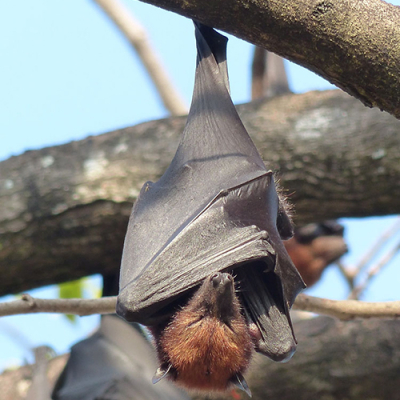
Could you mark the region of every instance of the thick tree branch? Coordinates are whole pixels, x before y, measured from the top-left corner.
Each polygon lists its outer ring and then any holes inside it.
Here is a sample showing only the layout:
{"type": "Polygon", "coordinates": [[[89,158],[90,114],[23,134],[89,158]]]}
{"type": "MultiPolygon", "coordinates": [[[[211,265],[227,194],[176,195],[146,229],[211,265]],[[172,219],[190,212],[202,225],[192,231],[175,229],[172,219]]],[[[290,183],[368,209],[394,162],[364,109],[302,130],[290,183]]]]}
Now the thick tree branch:
{"type": "Polygon", "coordinates": [[[298,0],[282,1],[270,0],[262,1],[240,0],[141,0],[194,19],[232,34],[238,37],[276,53],[315,72],[362,101],[365,105],[385,110],[400,118],[400,49],[398,45],[400,41],[400,8],[378,0],[349,1],[331,0],[298,0]]]}
{"type": "MultiPolygon", "coordinates": [[[[400,380],[400,355],[398,350],[400,343],[400,321],[370,320],[362,320],[343,322],[326,317],[320,317],[295,323],[294,328],[298,342],[297,351],[288,363],[273,363],[265,356],[257,355],[253,361],[249,373],[245,376],[253,395],[252,400],[278,399],[283,400],[307,400],[311,399],[348,400],[369,400],[398,399],[400,380]]],[[[233,399],[229,395],[212,397],[214,400],[233,399]]],[[[198,396],[195,400],[206,399],[206,396],[198,396]]]]}
{"type": "MultiPolygon", "coordinates": [[[[17,369],[7,370],[0,375],[0,391],[2,400],[27,400],[27,394],[33,383],[35,364],[33,365],[25,365],[17,369]]],[[[68,353],[65,355],[59,356],[54,358],[49,361],[49,367],[47,372],[47,376],[50,386],[53,387],[64,367],[69,357],[68,353]]],[[[35,400],[43,400],[42,398],[38,398],[35,400]]]]}
{"type": "MultiPolygon", "coordinates": [[[[143,184],[148,180],[157,180],[168,166],[175,152],[186,118],[174,118],[151,122],[60,146],[31,151],[0,163],[0,295],[25,291],[31,288],[74,279],[96,273],[116,272],[119,267],[125,231],[133,202],[143,184]]],[[[297,224],[351,216],[356,217],[400,213],[400,166],[398,150],[400,146],[400,122],[387,114],[365,108],[359,102],[339,91],[329,91],[285,96],[240,106],[239,112],[244,123],[269,168],[278,170],[281,184],[295,206],[295,220],[297,224]]]]}
{"type": "MultiPolygon", "coordinates": [[[[93,314],[110,314],[115,313],[116,303],[116,297],[114,296],[95,299],[44,299],[34,298],[29,295],[24,294],[20,300],[0,303],[0,316],[5,316],[21,314],[40,313],[60,313],[80,315],[81,316],[93,314]]],[[[337,318],[341,320],[351,320],[357,318],[396,318],[400,317],[400,301],[382,302],[365,302],[354,300],[347,300],[339,301],[326,299],[300,294],[296,300],[292,309],[312,312],[337,318]]]]}
{"type": "MultiPolygon", "coordinates": [[[[293,323],[298,341],[298,349],[289,363],[275,363],[264,356],[257,355],[245,377],[253,393],[253,400],[275,399],[288,400],[328,399],[333,400],[356,400],[397,399],[400,382],[400,320],[362,320],[343,322],[324,317],[293,323]]],[[[31,381],[32,366],[25,366],[16,370],[4,372],[0,377],[0,390],[3,400],[24,400],[31,381]]],[[[60,373],[67,359],[65,355],[51,360],[48,375],[49,380],[52,385],[60,373]]],[[[232,391],[225,396],[213,395],[213,400],[224,399],[233,400],[232,391]]],[[[146,387],[140,379],[136,379],[138,393],[143,392],[143,386],[146,387]]],[[[151,360],[139,359],[139,365],[150,365],[151,360]]],[[[209,395],[199,396],[195,399],[210,399],[209,395]]]]}

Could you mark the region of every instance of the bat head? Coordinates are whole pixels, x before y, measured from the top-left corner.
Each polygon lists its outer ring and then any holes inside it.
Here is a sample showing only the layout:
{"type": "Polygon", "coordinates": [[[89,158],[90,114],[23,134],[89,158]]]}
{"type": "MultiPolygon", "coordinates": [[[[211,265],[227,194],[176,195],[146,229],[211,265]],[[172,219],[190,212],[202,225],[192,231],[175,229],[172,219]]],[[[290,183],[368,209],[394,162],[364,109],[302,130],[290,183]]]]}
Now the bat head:
{"type": "Polygon", "coordinates": [[[348,251],[346,243],[343,237],[344,231],[344,227],[335,221],[323,221],[325,222],[309,224],[296,229],[294,237],[285,242],[285,246],[294,264],[300,273],[307,286],[311,286],[319,280],[326,267],[338,259],[348,251]]]}
{"type": "Polygon", "coordinates": [[[344,226],[340,224],[334,220],[329,220],[319,223],[311,223],[298,228],[296,228],[294,236],[299,243],[306,244],[311,243],[315,239],[321,237],[332,236],[343,237],[344,233],[344,226]]]}
{"type": "Polygon", "coordinates": [[[250,392],[242,374],[248,367],[254,348],[249,330],[244,317],[241,313],[239,301],[235,293],[234,279],[229,273],[215,273],[207,278],[186,305],[176,313],[165,327],[155,327],[151,329],[155,339],[161,365],[152,381],[156,382],[165,377],[172,379],[178,384],[187,388],[214,391],[226,390],[232,383],[249,394],[250,392]]]}
{"type": "Polygon", "coordinates": [[[193,297],[190,303],[191,310],[198,313],[199,318],[203,318],[207,317],[216,319],[230,327],[233,320],[240,314],[239,309],[239,303],[236,297],[233,276],[227,273],[215,273],[206,279],[198,291],[193,297]]]}

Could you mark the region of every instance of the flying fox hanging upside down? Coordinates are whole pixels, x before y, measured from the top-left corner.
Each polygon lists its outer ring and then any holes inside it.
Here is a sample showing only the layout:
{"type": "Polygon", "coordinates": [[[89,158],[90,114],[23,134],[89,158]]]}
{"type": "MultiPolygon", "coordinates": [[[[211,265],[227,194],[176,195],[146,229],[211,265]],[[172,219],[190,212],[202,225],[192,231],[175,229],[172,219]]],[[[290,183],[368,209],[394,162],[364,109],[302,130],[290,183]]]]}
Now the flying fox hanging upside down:
{"type": "Polygon", "coordinates": [[[225,390],[230,383],[250,393],[242,374],[248,367],[254,347],[249,328],[244,317],[241,313],[239,301],[235,293],[234,279],[229,273],[215,273],[204,280],[202,285],[185,307],[178,311],[167,325],[154,327],[150,329],[154,336],[161,365],[152,381],[156,382],[165,376],[169,376],[184,387],[205,390],[225,390]]]}
{"type": "Polygon", "coordinates": [[[336,261],[348,251],[346,243],[343,237],[344,231],[344,227],[336,221],[332,220],[328,220],[323,222],[309,224],[295,229],[294,237],[284,243],[287,251],[300,274],[308,287],[312,286],[320,279],[322,274],[327,266],[336,261]]]}
{"type": "Polygon", "coordinates": [[[289,360],[297,347],[289,312],[296,296],[305,286],[287,253],[282,241],[292,236],[292,226],[285,207],[285,202],[278,196],[272,171],[268,171],[242,123],[230,98],[226,61],[226,38],[208,27],[195,22],[197,61],[195,85],[191,107],[179,147],[168,169],[157,183],[147,182],[142,189],[132,211],[125,240],[121,269],[117,313],[127,320],[149,326],[155,338],[160,365],[153,382],[166,377],[188,388],[204,390],[226,390],[232,383],[250,393],[243,376],[254,349],[276,361],[289,360]]]}

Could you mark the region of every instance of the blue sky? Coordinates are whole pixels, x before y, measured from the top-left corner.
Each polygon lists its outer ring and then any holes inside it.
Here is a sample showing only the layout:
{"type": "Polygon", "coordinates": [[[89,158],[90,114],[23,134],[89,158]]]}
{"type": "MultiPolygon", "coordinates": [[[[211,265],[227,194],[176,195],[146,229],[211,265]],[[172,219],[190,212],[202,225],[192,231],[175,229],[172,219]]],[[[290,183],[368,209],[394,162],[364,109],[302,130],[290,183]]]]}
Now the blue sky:
{"type": "MultiPolygon", "coordinates": [[[[0,139],[0,160],[22,153],[26,150],[59,144],[142,122],[168,116],[137,57],[127,42],[93,1],[85,0],[15,0],[0,3],[0,51],[2,58],[0,65],[0,139]]],[[[124,0],[125,4],[146,29],[152,42],[176,86],[189,106],[193,86],[195,59],[195,47],[192,22],[187,19],[134,0],[124,0]]],[[[65,317],[57,315],[29,315],[0,318],[0,369],[23,362],[24,358],[32,360],[28,347],[49,343],[57,352],[65,352],[70,345],[95,329],[98,320],[97,316],[80,318],[75,325],[70,324],[65,317]]],[[[250,72],[252,46],[231,36],[228,46],[228,62],[232,94],[235,103],[248,102],[250,91],[250,72]]],[[[381,231],[389,226],[394,218],[374,218],[361,220],[345,220],[346,235],[351,251],[345,261],[352,264],[371,246],[381,231]]],[[[363,298],[367,300],[388,300],[399,299],[398,286],[400,275],[398,256],[376,279],[363,298]]],[[[291,89],[296,92],[334,88],[327,81],[296,65],[287,63],[291,89]]],[[[312,294],[338,299],[347,297],[346,284],[333,266],[326,273],[323,280],[312,290],[312,294]]],[[[33,295],[45,298],[58,295],[54,286],[33,291],[33,295]]],[[[91,281],[94,287],[101,285],[98,277],[91,281]]],[[[94,290],[88,290],[87,296],[91,296],[94,290]]]]}

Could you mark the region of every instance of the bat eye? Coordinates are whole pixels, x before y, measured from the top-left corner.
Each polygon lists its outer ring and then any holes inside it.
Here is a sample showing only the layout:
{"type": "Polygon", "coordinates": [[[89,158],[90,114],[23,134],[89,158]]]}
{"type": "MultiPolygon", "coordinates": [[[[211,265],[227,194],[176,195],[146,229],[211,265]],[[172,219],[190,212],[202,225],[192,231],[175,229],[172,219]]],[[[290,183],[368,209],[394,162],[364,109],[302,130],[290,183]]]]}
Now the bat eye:
{"type": "Polygon", "coordinates": [[[204,315],[200,315],[199,318],[193,321],[186,326],[189,327],[190,327],[194,326],[199,323],[204,319],[204,315]]]}

